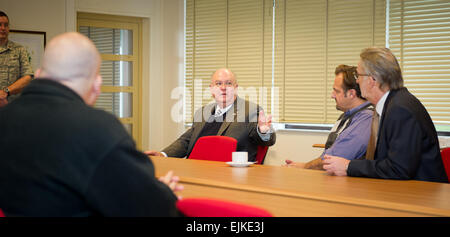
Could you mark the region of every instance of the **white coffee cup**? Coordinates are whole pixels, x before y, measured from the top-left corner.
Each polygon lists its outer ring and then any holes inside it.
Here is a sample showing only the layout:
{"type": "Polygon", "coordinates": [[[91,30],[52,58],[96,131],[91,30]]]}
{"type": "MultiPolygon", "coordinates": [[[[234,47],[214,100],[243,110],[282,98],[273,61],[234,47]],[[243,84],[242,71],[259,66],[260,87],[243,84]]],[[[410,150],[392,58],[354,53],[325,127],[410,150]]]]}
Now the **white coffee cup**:
{"type": "Polygon", "coordinates": [[[232,162],[234,163],[238,163],[242,164],[243,163],[247,163],[248,161],[248,152],[244,152],[240,151],[241,152],[233,152],[232,155],[232,162]]]}

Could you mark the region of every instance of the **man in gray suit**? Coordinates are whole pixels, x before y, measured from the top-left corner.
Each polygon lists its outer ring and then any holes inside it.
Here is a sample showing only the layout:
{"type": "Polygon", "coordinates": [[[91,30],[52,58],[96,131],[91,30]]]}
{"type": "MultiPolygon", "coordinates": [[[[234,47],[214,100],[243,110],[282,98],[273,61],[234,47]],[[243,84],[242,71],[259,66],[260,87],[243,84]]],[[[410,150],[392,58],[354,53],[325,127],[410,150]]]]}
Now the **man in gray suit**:
{"type": "Polygon", "coordinates": [[[218,70],[213,74],[210,86],[210,91],[216,102],[207,105],[196,111],[192,127],[189,129],[174,142],[160,152],[151,150],[144,152],[148,155],[153,156],[184,157],[188,157],[199,137],[216,135],[232,137],[238,141],[237,147],[237,151],[247,151],[249,161],[256,161],[257,146],[271,146],[275,143],[276,135],[271,125],[272,120],[271,115],[265,116],[261,107],[251,102],[245,100],[237,96],[238,85],[234,73],[228,69],[224,68],[218,70]]]}

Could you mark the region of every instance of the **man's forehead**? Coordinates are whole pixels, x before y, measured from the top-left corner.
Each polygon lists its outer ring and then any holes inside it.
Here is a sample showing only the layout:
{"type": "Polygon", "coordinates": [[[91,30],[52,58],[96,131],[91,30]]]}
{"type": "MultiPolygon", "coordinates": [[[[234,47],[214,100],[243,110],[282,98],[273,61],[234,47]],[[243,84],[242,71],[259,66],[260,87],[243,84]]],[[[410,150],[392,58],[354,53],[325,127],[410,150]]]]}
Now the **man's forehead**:
{"type": "Polygon", "coordinates": [[[8,18],[5,16],[0,16],[0,22],[9,22],[8,18]]]}
{"type": "Polygon", "coordinates": [[[336,89],[342,89],[343,79],[343,72],[342,72],[337,75],[335,77],[333,88],[336,89]]]}
{"type": "Polygon", "coordinates": [[[342,84],[344,77],[344,72],[342,72],[338,73],[335,77],[335,84],[342,84]]]}
{"type": "Polygon", "coordinates": [[[218,72],[214,74],[212,78],[212,81],[218,81],[216,80],[225,81],[231,80],[234,81],[234,78],[232,74],[231,73],[223,72],[218,72]]]}

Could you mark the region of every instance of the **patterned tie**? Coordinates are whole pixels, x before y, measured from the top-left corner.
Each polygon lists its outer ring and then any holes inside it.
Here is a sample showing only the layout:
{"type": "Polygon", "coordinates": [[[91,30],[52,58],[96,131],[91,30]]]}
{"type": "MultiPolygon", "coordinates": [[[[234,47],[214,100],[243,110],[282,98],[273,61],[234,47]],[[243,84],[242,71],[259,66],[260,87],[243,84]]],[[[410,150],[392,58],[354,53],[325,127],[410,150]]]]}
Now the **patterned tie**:
{"type": "Polygon", "coordinates": [[[216,109],[214,116],[215,117],[219,117],[223,115],[223,111],[220,109],[216,109]]]}
{"type": "Polygon", "coordinates": [[[369,160],[373,160],[376,147],[377,141],[379,122],[379,116],[375,109],[374,111],[371,128],[371,133],[367,148],[366,155],[366,159],[369,160]]]}

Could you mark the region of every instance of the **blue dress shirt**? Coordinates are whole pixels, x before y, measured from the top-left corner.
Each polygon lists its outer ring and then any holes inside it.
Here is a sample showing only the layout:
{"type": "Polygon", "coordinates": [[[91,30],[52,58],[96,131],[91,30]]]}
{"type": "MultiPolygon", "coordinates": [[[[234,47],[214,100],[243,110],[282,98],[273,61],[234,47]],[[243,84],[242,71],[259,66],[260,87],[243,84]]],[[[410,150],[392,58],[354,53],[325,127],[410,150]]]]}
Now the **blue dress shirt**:
{"type": "MultiPolygon", "coordinates": [[[[325,149],[321,156],[322,160],[325,154],[329,155],[342,157],[350,160],[362,157],[365,154],[370,136],[371,130],[371,126],[373,111],[366,109],[361,111],[354,115],[350,124],[345,130],[340,133],[331,147],[327,149],[325,149]]],[[[371,102],[366,102],[361,105],[350,110],[344,113],[347,115],[361,108],[371,102]]]]}

